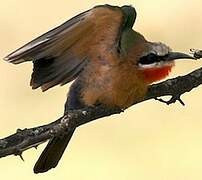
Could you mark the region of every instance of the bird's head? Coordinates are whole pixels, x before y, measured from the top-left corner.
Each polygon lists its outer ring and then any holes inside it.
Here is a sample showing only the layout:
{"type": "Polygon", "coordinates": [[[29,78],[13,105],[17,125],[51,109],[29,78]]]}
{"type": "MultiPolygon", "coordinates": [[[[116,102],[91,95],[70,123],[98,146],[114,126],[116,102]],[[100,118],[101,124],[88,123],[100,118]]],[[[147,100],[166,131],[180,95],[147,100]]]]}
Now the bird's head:
{"type": "Polygon", "coordinates": [[[120,45],[121,45],[122,54],[126,55],[126,56],[130,62],[131,61],[143,75],[144,79],[147,83],[151,83],[162,79],[169,75],[173,66],[174,66],[174,61],[178,59],[195,59],[195,58],[189,55],[179,52],[174,52],[166,45],[160,42],[150,42],[145,39],[144,36],[137,32],[132,29],[133,26],[137,15],[135,9],[130,6],[123,6],[122,9],[124,13],[126,18],[123,31],[121,37],[120,45]]]}
{"type": "Polygon", "coordinates": [[[160,42],[156,43],[157,42],[146,42],[144,47],[144,51],[138,59],[137,64],[138,70],[142,72],[144,78],[147,83],[151,83],[163,79],[168,76],[174,66],[174,61],[180,59],[195,59],[195,58],[187,54],[179,52],[173,52],[170,47],[160,42]]]}
{"type": "Polygon", "coordinates": [[[179,52],[173,52],[171,48],[168,46],[160,42],[150,42],[145,39],[144,36],[137,32],[133,30],[128,29],[127,31],[123,32],[121,41],[121,45],[123,54],[125,54],[129,61],[130,61],[136,66],[138,70],[143,76],[145,81],[149,84],[156,81],[163,79],[168,76],[174,66],[174,61],[180,59],[195,59],[195,58],[187,54],[179,52]]]}

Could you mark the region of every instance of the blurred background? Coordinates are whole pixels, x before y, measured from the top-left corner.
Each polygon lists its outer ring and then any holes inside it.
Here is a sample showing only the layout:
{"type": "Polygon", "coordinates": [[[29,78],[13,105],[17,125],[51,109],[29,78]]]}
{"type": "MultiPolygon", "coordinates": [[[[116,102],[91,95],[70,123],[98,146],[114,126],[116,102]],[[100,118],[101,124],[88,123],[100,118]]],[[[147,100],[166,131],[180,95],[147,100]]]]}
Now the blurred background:
{"type": "MultiPolygon", "coordinates": [[[[202,88],[200,87],[182,96],[186,106],[184,107],[177,103],[169,106],[152,100],[133,106],[120,115],[116,115],[87,124],[77,129],[62,159],[57,168],[44,174],[35,175],[32,170],[35,162],[45,146],[41,145],[37,151],[33,149],[27,151],[23,154],[25,162],[21,161],[19,157],[10,156],[6,158],[0,159],[0,169],[1,179],[42,180],[64,179],[79,180],[148,180],[179,180],[202,179],[202,125],[201,110],[202,88]]],[[[99,4],[109,3],[115,5],[131,4],[136,7],[138,17],[134,28],[144,34],[147,39],[153,41],[162,41],[169,45],[175,50],[189,52],[190,47],[202,49],[202,38],[201,34],[202,26],[202,0],[134,0],[104,1],[88,0],[84,1],[74,0],[41,1],[13,0],[6,1],[0,1],[0,59],[25,43],[60,24],[79,13],[99,4]]],[[[16,128],[32,127],[48,123],[60,117],[63,112],[63,105],[66,99],[66,94],[69,86],[56,87],[43,94],[40,89],[33,91],[29,86],[32,64],[28,63],[17,66],[2,61],[0,63],[0,113],[1,117],[0,124],[0,138],[15,132],[16,128]]],[[[177,63],[171,77],[182,75],[202,66],[202,61],[182,61],[177,63]]]]}

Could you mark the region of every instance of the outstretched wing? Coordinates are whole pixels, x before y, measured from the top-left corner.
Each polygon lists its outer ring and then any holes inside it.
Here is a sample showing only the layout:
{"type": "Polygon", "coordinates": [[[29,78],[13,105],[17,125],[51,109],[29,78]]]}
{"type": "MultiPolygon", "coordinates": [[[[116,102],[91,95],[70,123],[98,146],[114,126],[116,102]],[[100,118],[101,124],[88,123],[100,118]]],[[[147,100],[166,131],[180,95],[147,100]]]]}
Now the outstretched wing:
{"type": "Polygon", "coordinates": [[[4,59],[12,63],[17,64],[28,61],[32,61],[34,65],[31,82],[31,85],[33,89],[37,88],[41,86],[42,90],[44,91],[58,84],[64,84],[71,81],[76,78],[83,69],[86,63],[93,60],[95,55],[101,57],[109,51],[118,54],[120,38],[122,32],[125,27],[132,27],[136,17],[136,13],[134,8],[130,6],[119,7],[115,6],[104,5],[95,7],[74,17],[58,27],[46,33],[20,48],[6,57],[4,59]]]}

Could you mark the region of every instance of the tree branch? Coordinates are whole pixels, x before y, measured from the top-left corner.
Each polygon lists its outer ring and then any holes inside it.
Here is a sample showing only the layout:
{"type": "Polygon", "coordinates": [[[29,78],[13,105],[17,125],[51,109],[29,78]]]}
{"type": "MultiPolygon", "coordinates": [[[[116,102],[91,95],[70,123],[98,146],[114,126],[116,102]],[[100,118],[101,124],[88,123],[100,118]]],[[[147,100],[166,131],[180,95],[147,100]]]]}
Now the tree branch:
{"type": "MultiPolygon", "coordinates": [[[[83,109],[79,110],[69,111],[62,117],[55,121],[49,124],[37,127],[22,130],[18,129],[16,133],[0,140],[0,158],[3,157],[14,154],[15,155],[19,155],[22,159],[22,152],[33,147],[37,147],[40,144],[50,139],[55,136],[62,136],[73,128],[92,121],[102,117],[104,117],[123,112],[123,110],[117,108],[113,108],[109,109],[103,105],[101,105],[94,107],[90,107],[83,109]]],[[[138,103],[148,100],[153,99],[163,102],[169,105],[170,104],[176,102],[177,100],[184,105],[183,101],[180,99],[181,95],[192,90],[202,84],[202,67],[184,76],[180,76],[176,78],[170,79],[160,83],[156,84],[150,86],[148,92],[146,96],[143,100],[138,103]],[[157,97],[170,96],[172,97],[169,101],[165,101],[157,97]]],[[[197,59],[202,58],[202,50],[192,50],[193,56],[197,59]]]]}

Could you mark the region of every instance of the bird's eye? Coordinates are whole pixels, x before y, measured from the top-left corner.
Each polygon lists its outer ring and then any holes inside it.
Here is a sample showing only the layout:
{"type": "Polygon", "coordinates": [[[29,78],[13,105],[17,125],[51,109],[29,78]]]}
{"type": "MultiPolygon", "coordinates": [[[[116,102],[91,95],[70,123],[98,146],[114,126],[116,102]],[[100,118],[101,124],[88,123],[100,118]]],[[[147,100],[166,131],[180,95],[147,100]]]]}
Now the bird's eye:
{"type": "Polygon", "coordinates": [[[153,53],[151,53],[146,56],[141,57],[138,63],[145,65],[154,63],[159,61],[159,59],[157,55],[153,53]]]}

